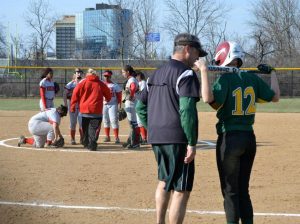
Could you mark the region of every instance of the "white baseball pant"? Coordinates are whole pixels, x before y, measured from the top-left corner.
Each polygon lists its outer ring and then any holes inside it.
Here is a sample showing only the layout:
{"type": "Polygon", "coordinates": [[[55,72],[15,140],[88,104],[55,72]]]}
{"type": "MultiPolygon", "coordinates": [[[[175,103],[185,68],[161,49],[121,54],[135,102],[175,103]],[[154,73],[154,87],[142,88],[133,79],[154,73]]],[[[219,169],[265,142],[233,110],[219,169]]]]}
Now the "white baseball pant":
{"type": "Polygon", "coordinates": [[[53,140],[54,138],[54,132],[53,127],[50,123],[41,121],[34,121],[36,120],[29,122],[28,125],[29,132],[33,135],[35,141],[33,147],[39,148],[43,148],[47,140],[53,140]]]}
{"type": "Polygon", "coordinates": [[[105,104],[103,108],[103,123],[105,128],[109,128],[110,126],[114,129],[120,128],[119,127],[119,123],[117,115],[118,111],[118,106],[117,104],[109,105],[105,104]]]}

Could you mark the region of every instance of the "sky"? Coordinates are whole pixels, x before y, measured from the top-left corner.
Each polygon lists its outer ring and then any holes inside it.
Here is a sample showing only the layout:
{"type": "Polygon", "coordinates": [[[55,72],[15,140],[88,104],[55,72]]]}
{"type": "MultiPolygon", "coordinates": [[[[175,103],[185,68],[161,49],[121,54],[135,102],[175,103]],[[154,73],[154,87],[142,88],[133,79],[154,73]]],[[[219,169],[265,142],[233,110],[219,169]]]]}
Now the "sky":
{"type": "MultiPolygon", "coordinates": [[[[28,33],[28,29],[24,20],[24,14],[25,14],[31,0],[1,0],[1,12],[0,23],[5,26],[9,28],[9,32],[19,34],[22,38],[28,33]]],[[[237,34],[241,36],[247,35],[250,31],[246,23],[250,18],[249,10],[251,3],[258,0],[223,0],[226,4],[231,6],[230,14],[225,18],[227,22],[227,30],[230,32],[228,33],[237,34]]],[[[107,0],[48,0],[52,8],[53,12],[55,12],[59,15],[74,15],[75,13],[83,11],[85,8],[94,7],[96,6],[96,3],[107,3],[107,0]]],[[[158,14],[163,14],[164,4],[163,6],[162,0],[156,0],[158,7],[158,14]]],[[[171,47],[165,37],[161,35],[161,42],[160,46],[164,46],[167,48],[171,47]]]]}

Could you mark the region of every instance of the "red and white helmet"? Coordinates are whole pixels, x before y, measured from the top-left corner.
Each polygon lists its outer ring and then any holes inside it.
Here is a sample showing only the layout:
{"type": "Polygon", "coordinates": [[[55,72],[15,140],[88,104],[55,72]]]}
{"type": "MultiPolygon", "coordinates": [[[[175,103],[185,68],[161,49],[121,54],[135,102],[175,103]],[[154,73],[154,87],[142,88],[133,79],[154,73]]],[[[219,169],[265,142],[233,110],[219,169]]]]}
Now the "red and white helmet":
{"type": "Polygon", "coordinates": [[[228,41],[224,41],[217,46],[216,50],[216,54],[214,60],[217,66],[225,66],[232,62],[235,59],[240,59],[238,67],[241,67],[243,63],[245,54],[244,54],[243,50],[236,42],[228,41]]]}

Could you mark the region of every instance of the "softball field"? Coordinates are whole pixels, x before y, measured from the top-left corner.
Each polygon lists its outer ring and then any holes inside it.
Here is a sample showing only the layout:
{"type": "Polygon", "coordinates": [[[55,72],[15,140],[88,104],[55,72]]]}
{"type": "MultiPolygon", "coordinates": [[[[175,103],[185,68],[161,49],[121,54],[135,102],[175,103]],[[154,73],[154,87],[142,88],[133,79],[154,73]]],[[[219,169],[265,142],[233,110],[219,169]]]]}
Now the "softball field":
{"type": "MultiPolygon", "coordinates": [[[[122,224],[149,224],[155,223],[155,207],[154,194],[157,182],[156,162],[150,146],[144,146],[138,151],[123,150],[120,145],[116,145],[112,143],[103,143],[103,137],[100,137],[98,151],[93,153],[83,149],[80,145],[70,146],[68,132],[69,117],[63,118],[62,131],[65,135],[66,144],[64,149],[46,149],[37,150],[27,146],[16,148],[18,136],[22,134],[28,137],[27,121],[37,112],[31,111],[0,111],[0,224],[14,223],[31,224],[44,223],[59,224],[92,224],[96,223],[107,224],[115,223],[122,224]]],[[[300,223],[300,155],[299,151],[300,139],[300,113],[257,113],[256,118],[255,131],[258,143],[258,147],[250,185],[250,192],[253,203],[255,215],[254,221],[258,224],[267,224],[300,223]]],[[[216,136],[215,127],[216,120],[214,112],[203,112],[199,114],[200,136],[200,143],[196,158],[196,173],[193,191],[188,205],[188,209],[184,223],[225,223],[225,218],[215,159],[215,145],[216,136]]],[[[124,142],[129,131],[127,123],[123,121],[120,128],[121,140],[124,142]]]]}

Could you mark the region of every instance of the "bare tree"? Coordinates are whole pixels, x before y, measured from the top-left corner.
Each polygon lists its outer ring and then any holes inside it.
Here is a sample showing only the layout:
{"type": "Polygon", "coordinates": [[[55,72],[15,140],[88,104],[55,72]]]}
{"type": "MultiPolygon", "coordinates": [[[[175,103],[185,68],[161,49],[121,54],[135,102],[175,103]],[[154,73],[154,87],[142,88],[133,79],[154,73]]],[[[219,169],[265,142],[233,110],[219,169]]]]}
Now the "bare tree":
{"type": "Polygon", "coordinates": [[[148,41],[147,36],[149,33],[153,32],[157,32],[158,27],[156,25],[156,13],[155,9],[156,1],[154,0],[140,0],[138,4],[137,3],[136,8],[134,12],[134,25],[136,32],[134,32],[135,34],[135,39],[134,43],[138,43],[136,47],[137,49],[137,53],[136,51],[137,58],[138,58],[146,62],[146,60],[150,58],[153,59],[154,53],[156,49],[153,42],[148,41]]]}
{"type": "Polygon", "coordinates": [[[167,15],[168,20],[164,23],[163,28],[173,37],[179,33],[185,32],[193,34],[199,37],[203,46],[208,52],[208,58],[210,61],[213,57],[215,48],[221,41],[225,40],[226,34],[226,23],[224,19],[229,11],[228,7],[223,0],[222,4],[213,0],[186,0],[178,1],[168,0],[164,0],[167,10],[166,17],[167,15]]]}
{"type": "Polygon", "coordinates": [[[120,35],[116,35],[118,38],[117,42],[118,42],[119,49],[119,53],[122,64],[122,68],[124,66],[125,62],[125,56],[127,56],[127,59],[130,54],[130,46],[132,45],[133,35],[134,31],[133,30],[132,23],[133,25],[132,16],[132,8],[134,8],[135,2],[133,1],[127,0],[114,0],[113,3],[119,6],[119,11],[117,15],[117,19],[115,22],[119,23],[121,25],[116,27],[120,28],[119,29],[115,31],[120,35]],[[124,15],[128,12],[128,17],[124,15]]]}
{"type": "Polygon", "coordinates": [[[11,33],[10,39],[10,43],[13,47],[13,51],[14,53],[13,57],[16,59],[29,59],[28,48],[26,41],[25,43],[26,38],[22,35],[17,34],[13,35],[11,33]]]}
{"type": "Polygon", "coordinates": [[[0,22],[0,58],[6,57],[7,45],[5,36],[6,30],[5,32],[5,28],[0,22]]]}
{"type": "Polygon", "coordinates": [[[31,43],[37,45],[33,47],[36,51],[34,53],[36,58],[43,64],[46,54],[50,44],[50,39],[53,32],[55,28],[54,24],[58,17],[54,15],[48,1],[46,0],[34,0],[30,2],[25,18],[25,19],[30,28],[32,28],[34,31],[31,36],[34,41],[31,43]]]}
{"type": "Polygon", "coordinates": [[[173,36],[179,33],[184,32],[190,33],[198,36],[205,37],[211,27],[217,27],[220,23],[220,18],[225,15],[226,6],[225,6],[215,2],[214,0],[182,0],[183,1],[164,0],[168,11],[168,18],[163,27],[173,36]]]}
{"type": "Polygon", "coordinates": [[[207,51],[208,55],[208,60],[212,60],[214,58],[215,50],[219,44],[220,43],[225,40],[227,39],[226,36],[226,22],[223,27],[219,26],[219,27],[212,26],[210,25],[208,26],[207,37],[207,42],[205,50],[207,51]]]}
{"type": "Polygon", "coordinates": [[[251,51],[252,52],[248,52],[248,56],[249,56],[253,59],[255,64],[257,64],[267,61],[268,56],[274,53],[276,51],[272,49],[272,41],[269,40],[264,34],[261,30],[259,30],[253,34],[252,37],[255,41],[253,48],[251,51]]]}
{"type": "Polygon", "coordinates": [[[258,56],[260,61],[262,61],[266,55],[273,55],[273,60],[279,65],[293,66],[296,62],[293,57],[300,53],[297,47],[299,44],[299,29],[300,21],[299,14],[300,16],[299,1],[297,0],[261,0],[252,5],[252,12],[255,19],[249,23],[252,27],[255,34],[253,38],[256,42],[256,52],[254,51],[258,56]]]}

